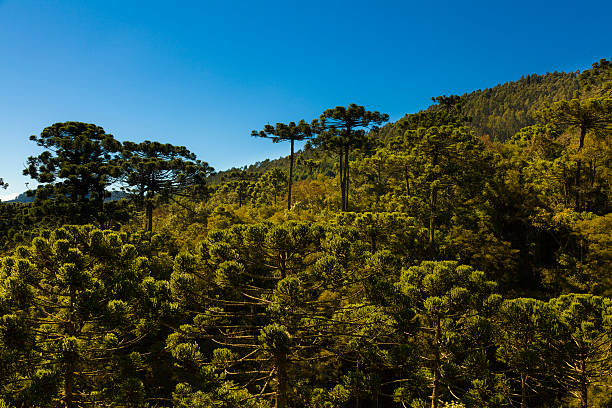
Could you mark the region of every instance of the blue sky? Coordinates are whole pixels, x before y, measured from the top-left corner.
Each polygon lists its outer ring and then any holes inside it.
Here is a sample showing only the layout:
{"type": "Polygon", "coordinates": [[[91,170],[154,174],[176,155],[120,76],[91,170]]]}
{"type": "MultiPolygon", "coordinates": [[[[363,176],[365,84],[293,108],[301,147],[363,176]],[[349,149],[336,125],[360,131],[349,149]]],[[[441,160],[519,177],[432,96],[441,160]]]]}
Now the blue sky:
{"type": "Polygon", "coordinates": [[[0,199],[23,191],[28,179],[20,175],[27,157],[39,151],[27,138],[53,123],[72,120],[98,124],[121,140],[155,140],[186,146],[218,170],[285,155],[288,146],[250,137],[250,131],[272,123],[315,118],[325,109],[354,102],[390,114],[392,120],[427,107],[433,95],[463,93],[517,79],[526,74],[588,69],[593,61],[612,57],[612,1],[433,1],[184,1],[56,1],[0,0],[0,175],[11,187],[0,193],[0,199]]]}

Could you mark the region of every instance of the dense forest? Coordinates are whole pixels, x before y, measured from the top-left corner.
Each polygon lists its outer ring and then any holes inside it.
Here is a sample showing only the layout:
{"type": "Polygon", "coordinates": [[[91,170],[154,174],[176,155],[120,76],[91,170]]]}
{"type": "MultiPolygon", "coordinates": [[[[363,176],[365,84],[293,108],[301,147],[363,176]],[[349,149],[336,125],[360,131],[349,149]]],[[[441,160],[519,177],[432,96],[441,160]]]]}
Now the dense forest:
{"type": "Polygon", "coordinates": [[[612,407],[612,60],[601,60],[584,72],[525,76],[518,81],[467,94],[434,97],[432,107],[389,124],[389,115],[352,104],[325,110],[319,117],[263,126],[244,136],[287,145],[288,157],[218,173],[187,148],[155,141],[122,142],[97,125],[78,122],[55,123],[30,138],[43,152],[28,158],[24,171],[39,187],[27,193],[30,202],[0,203],[0,407],[335,408],[612,407]]]}

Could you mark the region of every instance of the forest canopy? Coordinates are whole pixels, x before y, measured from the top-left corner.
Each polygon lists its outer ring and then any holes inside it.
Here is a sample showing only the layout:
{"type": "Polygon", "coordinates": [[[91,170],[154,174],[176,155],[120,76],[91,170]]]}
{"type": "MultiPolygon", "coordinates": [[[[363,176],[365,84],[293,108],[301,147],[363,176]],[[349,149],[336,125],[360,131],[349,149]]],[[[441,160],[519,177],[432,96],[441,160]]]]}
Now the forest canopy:
{"type": "Polygon", "coordinates": [[[121,141],[98,125],[73,121],[52,124],[30,138],[43,152],[28,158],[23,172],[38,183],[30,203],[0,203],[0,407],[330,408],[335,407],[483,408],[488,407],[612,407],[612,61],[601,60],[584,72],[525,76],[514,82],[463,95],[443,95],[432,98],[432,106],[388,124],[389,115],[354,104],[329,108],[318,117],[265,126],[249,135],[287,143],[287,157],[218,173],[186,147],[156,141],[121,141]]]}

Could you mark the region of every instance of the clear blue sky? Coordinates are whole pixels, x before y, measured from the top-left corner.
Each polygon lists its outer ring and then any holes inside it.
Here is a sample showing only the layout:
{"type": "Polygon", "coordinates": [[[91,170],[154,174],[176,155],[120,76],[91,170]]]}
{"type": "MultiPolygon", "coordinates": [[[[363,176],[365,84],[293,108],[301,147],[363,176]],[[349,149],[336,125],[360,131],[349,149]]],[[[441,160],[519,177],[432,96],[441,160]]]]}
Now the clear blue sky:
{"type": "Polygon", "coordinates": [[[392,120],[427,107],[431,96],[462,93],[516,79],[525,74],[587,69],[596,60],[612,57],[611,1],[329,1],[92,1],[56,1],[0,0],[0,176],[12,185],[0,197],[23,192],[27,179],[20,175],[27,156],[38,152],[28,137],[53,123],[72,120],[98,124],[121,140],[156,140],[186,146],[218,170],[285,155],[288,147],[249,137],[251,130],[272,123],[316,118],[324,109],[353,102],[390,114],[392,120]]]}

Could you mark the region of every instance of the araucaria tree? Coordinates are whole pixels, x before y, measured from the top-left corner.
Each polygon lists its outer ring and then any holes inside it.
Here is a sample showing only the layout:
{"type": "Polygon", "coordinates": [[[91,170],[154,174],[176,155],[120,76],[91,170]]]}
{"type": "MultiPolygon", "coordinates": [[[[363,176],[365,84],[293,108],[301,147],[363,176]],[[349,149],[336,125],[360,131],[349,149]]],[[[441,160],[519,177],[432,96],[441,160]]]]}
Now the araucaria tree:
{"type": "Polygon", "coordinates": [[[310,125],[303,120],[302,120],[297,124],[291,121],[289,124],[277,123],[275,128],[271,125],[266,125],[263,130],[259,131],[253,130],[251,134],[252,136],[272,139],[273,143],[278,143],[282,141],[290,141],[290,166],[288,180],[288,202],[287,207],[290,211],[292,203],[292,188],[294,161],[294,147],[295,141],[300,141],[308,139],[312,137],[313,133],[310,125]]]}
{"type": "Polygon", "coordinates": [[[363,147],[368,139],[366,131],[387,121],[390,116],[377,112],[366,111],[364,107],[351,103],[348,107],[339,106],[325,111],[321,114],[320,119],[312,121],[312,129],[319,134],[315,141],[316,145],[322,146],[325,150],[337,153],[339,160],[339,173],[341,196],[341,211],[348,211],[349,193],[349,157],[352,149],[363,147]]]}
{"type": "Polygon", "coordinates": [[[576,177],[575,181],[576,189],[576,210],[583,210],[583,208],[580,191],[581,178],[582,158],[580,154],[584,146],[587,135],[591,135],[597,138],[602,138],[604,134],[609,133],[612,129],[612,98],[591,98],[585,100],[573,99],[570,101],[559,101],[554,103],[550,106],[543,109],[538,114],[542,120],[560,127],[561,129],[576,130],[579,132],[578,146],[577,150],[578,156],[576,162],[576,177]]]}
{"type": "Polygon", "coordinates": [[[158,329],[153,315],[149,314],[151,304],[160,305],[162,300],[155,293],[168,293],[168,282],[156,280],[149,272],[149,267],[160,263],[158,258],[150,249],[154,244],[140,244],[141,237],[96,229],[90,226],[66,226],[34,239],[30,246],[22,246],[13,256],[0,257],[0,394],[11,407],[50,407],[73,408],[87,406],[145,407],[145,391],[138,367],[144,358],[137,350],[138,345],[149,333],[158,329]]]}
{"type": "Polygon", "coordinates": [[[44,129],[39,137],[34,135],[29,138],[45,149],[40,155],[28,158],[27,168],[22,172],[41,184],[35,192],[37,201],[42,204],[46,202],[50,208],[46,211],[57,217],[61,211],[70,222],[90,222],[98,214],[108,193],[106,190],[120,173],[116,161],[121,145],[111,134],[107,134],[101,126],[79,122],[66,122],[56,123],[44,129]]]}
{"type": "Polygon", "coordinates": [[[153,221],[153,211],[155,204],[155,200],[163,202],[171,200],[173,196],[184,192],[189,188],[195,188],[201,190],[205,187],[205,178],[215,170],[205,162],[197,161],[195,155],[183,146],[177,146],[148,141],[140,143],[127,142],[123,143],[122,176],[122,182],[126,185],[125,190],[130,193],[137,202],[146,209],[147,229],[151,232],[153,221]]]}

